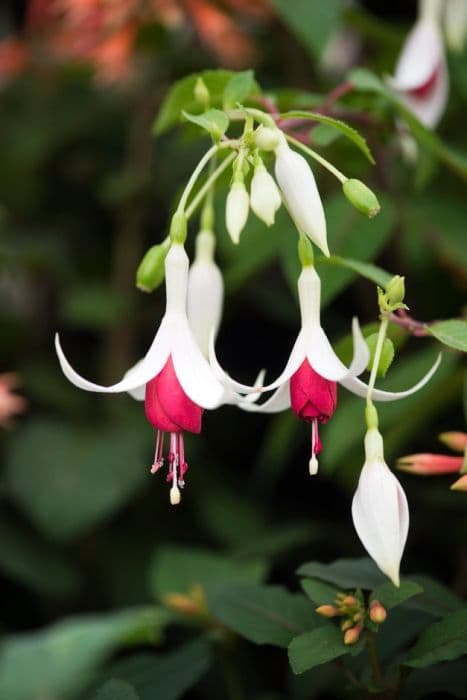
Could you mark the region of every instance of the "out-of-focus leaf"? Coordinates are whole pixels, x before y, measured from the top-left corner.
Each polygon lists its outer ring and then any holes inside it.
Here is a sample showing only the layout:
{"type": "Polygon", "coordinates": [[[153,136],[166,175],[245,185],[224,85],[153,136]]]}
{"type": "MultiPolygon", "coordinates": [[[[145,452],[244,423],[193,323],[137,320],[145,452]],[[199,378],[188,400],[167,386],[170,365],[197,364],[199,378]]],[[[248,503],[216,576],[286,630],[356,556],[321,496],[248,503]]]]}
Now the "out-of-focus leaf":
{"type": "Polygon", "coordinates": [[[85,616],[64,620],[41,631],[22,634],[9,638],[3,642],[0,652],[0,697],[10,700],[29,700],[40,698],[67,700],[87,684],[92,673],[116,647],[124,643],[126,638],[151,624],[155,629],[157,622],[157,610],[135,608],[106,615],[96,616],[85,616]]]}
{"type": "Polygon", "coordinates": [[[342,632],[337,627],[330,625],[326,625],[300,635],[294,638],[291,642],[288,649],[288,653],[290,664],[294,673],[299,674],[349,653],[351,649],[344,644],[342,632]]]}
{"type": "Polygon", "coordinates": [[[456,659],[460,656],[467,653],[467,607],[458,611],[452,612],[439,622],[435,623],[424,631],[410,652],[406,665],[417,668],[423,668],[442,661],[451,661],[456,659]]]}
{"type": "MultiPolygon", "coordinates": [[[[209,70],[190,75],[175,83],[167,94],[154,124],[154,133],[158,135],[166,131],[180,120],[182,111],[186,111],[193,114],[204,112],[203,106],[197,101],[194,93],[197,80],[201,77],[210,94],[210,107],[221,107],[225,88],[235,74],[231,71],[223,70],[209,70]]],[[[253,87],[254,91],[259,90],[254,82],[253,87]]]]}
{"type": "Polygon", "coordinates": [[[145,451],[145,437],[133,425],[127,424],[124,428],[117,425],[111,428],[91,429],[50,420],[42,419],[28,422],[10,445],[5,477],[7,491],[29,516],[43,533],[52,539],[63,541],[73,538],[112,513],[134,495],[144,479],[145,451]]]}
{"type": "Polygon", "coordinates": [[[134,687],[125,681],[115,679],[111,679],[104,684],[95,694],[94,700],[141,700],[134,687]]]}
{"type": "Polygon", "coordinates": [[[108,678],[120,679],[129,683],[135,688],[140,700],[176,700],[183,697],[202,678],[209,668],[212,662],[212,654],[209,646],[205,641],[195,640],[168,654],[150,653],[140,653],[112,664],[108,672],[108,678]]]}
{"type": "Polygon", "coordinates": [[[385,97],[389,104],[391,104],[408,125],[417,141],[425,148],[433,153],[447,166],[463,178],[467,180],[467,157],[444,144],[436,133],[424,126],[418,119],[398,98],[397,94],[388,88],[377,76],[367,69],[360,68],[350,71],[349,78],[357,90],[372,92],[385,97]]]}
{"type": "Polygon", "coordinates": [[[319,113],[300,110],[293,110],[281,114],[281,119],[307,119],[321,123],[333,128],[353,142],[369,161],[374,165],[375,162],[367,143],[363,136],[354,128],[343,121],[319,113]]]}
{"type": "Polygon", "coordinates": [[[257,92],[257,86],[254,79],[254,74],[252,70],[248,70],[232,75],[225,88],[223,96],[223,103],[224,109],[231,109],[236,107],[237,103],[242,103],[248,96],[257,92]]]}
{"type": "Polygon", "coordinates": [[[317,606],[329,604],[334,604],[339,589],[329,585],[318,579],[306,578],[301,581],[302,588],[306,594],[317,606]]]}
{"type": "Polygon", "coordinates": [[[397,606],[407,601],[408,599],[423,593],[423,588],[416,582],[409,580],[402,580],[399,587],[394,586],[391,582],[387,582],[377,587],[371,595],[371,600],[377,600],[388,610],[397,606]]]}
{"type": "Polygon", "coordinates": [[[264,562],[256,560],[244,561],[206,550],[184,547],[168,546],[160,549],[156,552],[150,567],[150,579],[151,589],[156,597],[163,599],[165,595],[172,593],[188,593],[193,586],[199,585],[208,590],[215,589],[224,584],[232,582],[260,582],[264,577],[266,568],[264,562]]]}
{"type": "Polygon", "coordinates": [[[5,575],[15,581],[19,582],[44,595],[58,597],[72,595],[79,587],[81,582],[78,571],[69,563],[61,552],[37,537],[34,532],[25,530],[3,516],[0,520],[0,568],[5,575]]]}
{"type": "Polygon", "coordinates": [[[306,598],[299,594],[292,594],[280,586],[229,585],[222,588],[212,596],[208,596],[209,609],[215,617],[229,628],[253,642],[259,644],[270,644],[282,647],[287,647],[293,637],[313,628],[322,623],[322,618],[315,614],[312,606],[306,598]]]}
{"type": "Polygon", "coordinates": [[[111,326],[123,316],[128,315],[130,307],[128,299],[112,290],[108,284],[86,283],[67,290],[62,300],[60,311],[60,316],[65,322],[76,326],[99,330],[103,328],[111,326]]]}
{"type": "Polygon", "coordinates": [[[426,331],[432,335],[442,343],[452,348],[465,352],[467,352],[467,321],[455,319],[451,319],[449,320],[441,321],[425,326],[426,331]]]}
{"type": "Polygon", "coordinates": [[[295,0],[291,3],[287,0],[272,0],[272,3],[279,13],[287,26],[307,50],[315,57],[319,57],[325,48],[333,32],[337,28],[343,6],[342,0],[326,0],[326,2],[311,2],[307,0],[295,0]]]}
{"type": "Polygon", "coordinates": [[[418,575],[409,577],[423,588],[423,593],[405,602],[405,607],[416,610],[428,613],[437,617],[442,617],[451,612],[458,610],[463,607],[464,603],[453,591],[431,577],[424,575],[418,575]]]}
{"type": "Polygon", "coordinates": [[[400,700],[420,700],[418,699],[432,696],[445,697],[449,694],[457,698],[467,698],[466,667],[466,660],[460,660],[440,664],[436,664],[428,668],[416,669],[411,673],[401,693],[400,700]]]}
{"type": "MultiPolygon", "coordinates": [[[[391,340],[387,336],[384,340],[377,371],[377,377],[384,377],[386,374],[394,359],[395,353],[394,346],[391,340]]],[[[378,337],[378,333],[375,333],[365,338],[365,339],[370,351],[370,357],[367,368],[370,372],[373,365],[376,348],[378,337]]]]}
{"type": "Polygon", "coordinates": [[[336,265],[350,270],[384,288],[393,276],[384,270],[370,263],[364,263],[359,260],[344,258],[340,256],[333,255],[327,258],[320,258],[320,262],[329,265],[336,265]]]}
{"type": "Polygon", "coordinates": [[[195,124],[208,132],[216,141],[220,139],[226,131],[229,125],[229,119],[225,112],[216,109],[212,109],[199,115],[191,114],[184,110],[182,112],[183,117],[188,121],[195,124]]]}
{"type": "Polygon", "coordinates": [[[339,559],[329,564],[323,564],[319,562],[310,562],[301,565],[297,571],[298,576],[314,578],[333,584],[344,589],[356,588],[371,589],[387,580],[379,570],[371,559],[365,557],[358,559],[339,559]]]}

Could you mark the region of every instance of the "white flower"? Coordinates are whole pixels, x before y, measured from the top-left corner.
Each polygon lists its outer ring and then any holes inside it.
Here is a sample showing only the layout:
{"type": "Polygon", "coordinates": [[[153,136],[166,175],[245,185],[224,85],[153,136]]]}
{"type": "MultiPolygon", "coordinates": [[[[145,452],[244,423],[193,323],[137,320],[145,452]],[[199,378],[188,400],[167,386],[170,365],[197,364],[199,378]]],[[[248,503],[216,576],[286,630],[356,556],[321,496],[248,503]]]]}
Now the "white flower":
{"type": "Polygon", "coordinates": [[[248,219],[249,207],[249,197],[246,189],[244,183],[240,182],[234,182],[231,187],[228,194],[226,204],[226,228],[233,242],[238,245],[240,239],[240,235],[244,228],[248,219]]]}
{"type": "Polygon", "coordinates": [[[215,262],[213,257],[215,242],[214,235],[209,231],[201,231],[198,235],[196,241],[196,250],[195,259],[189,270],[188,283],[187,313],[190,326],[195,339],[203,354],[207,357],[209,352],[209,344],[211,333],[216,337],[221,320],[224,288],[222,274],[215,262]]]}
{"type": "Polygon", "coordinates": [[[409,517],[407,500],[401,485],[384,461],[382,436],[376,428],[370,428],[365,437],[365,453],[366,457],[352,505],[352,515],[355,528],[362,544],[381,570],[391,579],[395,586],[399,586],[399,568],[408,533],[409,517]]]}
{"type": "Polygon", "coordinates": [[[275,165],[275,174],[286,205],[299,231],[309,237],[311,241],[320,248],[325,255],[329,256],[329,250],[327,242],[327,234],[325,217],[322,203],[312,170],[304,157],[290,149],[283,137],[275,151],[276,158],[275,165]]]}
{"type": "Polygon", "coordinates": [[[260,164],[255,170],[251,183],[250,201],[252,210],[268,227],[274,223],[276,211],[280,208],[281,202],[281,197],[276,184],[273,178],[269,173],[264,165],[260,164]]]}
{"type": "Polygon", "coordinates": [[[450,48],[454,51],[461,53],[464,47],[467,31],[467,4],[466,0],[446,0],[445,17],[445,29],[447,41],[450,48]]]}
{"type": "Polygon", "coordinates": [[[398,93],[401,99],[423,124],[430,128],[435,128],[444,113],[447,102],[449,87],[449,80],[442,37],[437,23],[430,12],[425,12],[415,25],[406,40],[396,66],[394,77],[390,79],[390,84],[398,93]]]}

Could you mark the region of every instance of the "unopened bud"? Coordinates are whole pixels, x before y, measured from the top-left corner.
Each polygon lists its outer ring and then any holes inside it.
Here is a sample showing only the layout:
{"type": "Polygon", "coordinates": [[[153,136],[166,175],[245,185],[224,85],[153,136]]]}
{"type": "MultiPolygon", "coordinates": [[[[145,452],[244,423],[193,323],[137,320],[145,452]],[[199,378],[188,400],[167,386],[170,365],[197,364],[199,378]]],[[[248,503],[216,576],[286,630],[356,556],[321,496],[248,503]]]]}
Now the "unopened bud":
{"type": "Polygon", "coordinates": [[[439,440],[447,446],[452,450],[460,452],[464,452],[467,447],[467,433],[458,431],[452,431],[443,433],[438,436],[439,440]]]}
{"type": "Polygon", "coordinates": [[[201,105],[206,108],[209,106],[210,100],[210,93],[204,81],[201,77],[198,77],[195,84],[194,91],[194,96],[196,101],[201,105]]]}
{"type": "Polygon", "coordinates": [[[450,488],[451,490],[460,491],[467,491],[467,474],[462,475],[457,481],[452,484],[450,488]]]}
{"type": "Polygon", "coordinates": [[[250,201],[252,210],[267,226],[271,226],[274,222],[276,212],[279,208],[282,200],[277,186],[273,178],[267,170],[264,165],[261,164],[255,168],[255,172],[251,182],[251,188],[250,201]]]}
{"type": "Polygon", "coordinates": [[[255,144],[260,150],[271,151],[276,149],[281,139],[281,135],[278,129],[261,125],[260,125],[254,133],[254,138],[255,144]]]}
{"type": "Polygon", "coordinates": [[[160,244],[152,246],[146,253],[137,269],[136,278],[136,284],[139,289],[146,292],[152,292],[161,284],[164,279],[165,271],[164,265],[166,256],[170,246],[170,242],[168,238],[167,240],[160,244]]]}
{"type": "Polygon", "coordinates": [[[240,182],[234,182],[231,187],[227,197],[226,206],[226,228],[232,240],[235,244],[239,244],[240,235],[246,224],[248,218],[249,208],[249,197],[246,189],[244,183],[240,182]]]}
{"type": "Polygon", "coordinates": [[[359,602],[355,596],[347,595],[346,595],[342,601],[342,604],[347,607],[352,607],[358,605],[359,602]]]}
{"type": "Polygon", "coordinates": [[[389,304],[392,305],[400,304],[404,300],[405,294],[405,279],[403,276],[395,275],[389,282],[386,286],[385,290],[387,299],[389,304]]]}
{"type": "Polygon", "coordinates": [[[344,632],[351,628],[353,625],[353,624],[352,620],[348,619],[345,619],[341,624],[341,630],[344,632]]]}
{"type": "Polygon", "coordinates": [[[353,627],[347,630],[344,635],[344,641],[343,639],[345,645],[351,645],[355,644],[358,640],[363,629],[363,624],[358,624],[353,627]]]}
{"type": "Polygon", "coordinates": [[[344,194],[350,203],[361,213],[370,218],[372,218],[378,214],[380,210],[380,205],[378,199],[371,189],[367,187],[364,183],[356,179],[347,179],[343,185],[343,190],[344,194]]]}
{"type": "Polygon", "coordinates": [[[188,596],[182,594],[176,593],[172,593],[166,595],[163,600],[166,605],[176,611],[188,615],[196,615],[199,611],[199,607],[195,601],[188,596]]]}
{"type": "Polygon", "coordinates": [[[322,616],[327,618],[331,618],[335,617],[339,615],[339,611],[335,606],[329,605],[322,605],[317,608],[316,609],[316,613],[322,616]]]}
{"type": "Polygon", "coordinates": [[[371,621],[377,624],[381,624],[385,621],[387,617],[387,613],[386,609],[382,606],[380,602],[376,600],[373,600],[370,605],[369,614],[371,621]]]}

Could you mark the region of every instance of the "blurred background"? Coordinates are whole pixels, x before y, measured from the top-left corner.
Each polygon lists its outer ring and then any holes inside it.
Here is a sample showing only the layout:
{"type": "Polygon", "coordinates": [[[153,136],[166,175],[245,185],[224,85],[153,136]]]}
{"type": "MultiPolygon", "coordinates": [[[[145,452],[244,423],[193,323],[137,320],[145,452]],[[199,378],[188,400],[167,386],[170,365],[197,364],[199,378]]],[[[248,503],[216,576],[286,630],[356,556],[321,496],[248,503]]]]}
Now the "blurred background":
{"type": "MultiPolygon", "coordinates": [[[[128,397],[81,393],[63,378],[53,350],[53,335],[59,330],[67,357],[80,373],[101,383],[112,383],[141,356],[150,343],[164,308],[164,291],[144,295],[135,288],[135,269],[147,248],[165,237],[170,208],[207,144],[193,129],[172,129],[155,139],[150,128],[173,81],[205,68],[253,69],[265,92],[299,96],[303,107],[320,105],[353,66],[367,66],[381,76],[392,71],[404,38],[416,18],[416,2],[285,2],[281,0],[9,0],[0,5],[0,441],[2,461],[0,527],[1,621],[4,635],[41,627],[69,615],[104,611],[154,601],[149,574],[155,554],[173,546],[201,547],[267,563],[270,581],[298,589],[294,571],[302,561],[364,555],[350,522],[350,503],[362,461],[363,403],[340,389],[338,411],[321,433],[324,444],[319,477],[308,477],[309,430],[290,413],[255,417],[227,407],[205,415],[202,435],[187,438],[190,469],[181,507],[171,508],[163,476],[149,476],[155,437],[141,406],[128,397]]],[[[351,209],[330,175],[315,168],[324,201],[332,250],[339,254],[374,262],[393,273],[406,275],[408,303],[415,319],[428,320],[460,316],[466,285],[466,182],[426,151],[413,166],[402,159],[392,116],[377,96],[355,93],[334,114],[354,124],[367,138],[378,163],[372,168],[355,148],[323,129],[314,142],[346,174],[366,180],[380,195],[382,213],[370,222],[351,209]]],[[[252,218],[238,248],[231,246],[218,210],[218,259],[226,278],[226,304],[217,350],[224,365],[238,380],[251,382],[262,366],[274,377],[283,365],[297,329],[295,238],[285,213],[271,231],[252,218]]],[[[401,475],[411,508],[412,523],[403,571],[430,573],[464,595],[467,588],[466,495],[448,491],[450,480],[401,475]]],[[[438,432],[464,429],[460,354],[445,348],[442,366],[429,386],[408,400],[380,407],[388,464],[411,452],[439,452],[438,432]]],[[[378,318],[375,286],[350,272],[328,266],[321,269],[324,291],[323,324],[333,342],[347,336],[354,313],[366,324],[378,318]]],[[[255,649],[254,667],[241,643],[251,698],[313,698],[304,679],[291,679],[285,655],[267,648],[255,649]]],[[[450,56],[451,99],[438,133],[452,148],[466,151],[467,52],[450,56]]],[[[382,386],[403,389],[423,375],[438,351],[435,341],[394,332],[399,355],[382,386]]],[[[187,697],[216,697],[216,668],[187,697]]],[[[176,648],[179,638],[169,635],[166,649],[176,648]]]]}

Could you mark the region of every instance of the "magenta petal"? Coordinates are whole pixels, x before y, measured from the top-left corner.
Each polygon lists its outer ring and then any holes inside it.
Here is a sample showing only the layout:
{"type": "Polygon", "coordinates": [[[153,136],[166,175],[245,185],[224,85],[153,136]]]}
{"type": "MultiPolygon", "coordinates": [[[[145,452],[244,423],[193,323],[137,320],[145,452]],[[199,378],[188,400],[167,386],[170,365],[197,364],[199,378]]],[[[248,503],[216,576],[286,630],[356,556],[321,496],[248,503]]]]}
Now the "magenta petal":
{"type": "Polygon", "coordinates": [[[156,429],[165,432],[180,432],[180,426],[172,421],[165,413],[160,403],[157,390],[158,384],[158,379],[160,375],[157,376],[148,382],[147,381],[145,392],[145,411],[147,419],[156,429]]]}
{"type": "Polygon", "coordinates": [[[201,428],[203,409],[190,399],[185,393],[176,375],[171,356],[160,373],[157,378],[157,395],[162,409],[171,422],[178,425],[178,430],[186,431],[194,433],[199,433],[201,428]]]}
{"type": "Polygon", "coordinates": [[[337,402],[337,383],[324,378],[316,372],[313,369],[307,360],[304,360],[300,367],[291,378],[290,383],[290,392],[292,409],[298,416],[304,420],[310,421],[315,417],[321,422],[326,422],[333,414],[335,410],[337,402]]]}

